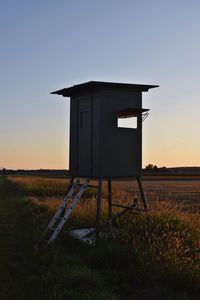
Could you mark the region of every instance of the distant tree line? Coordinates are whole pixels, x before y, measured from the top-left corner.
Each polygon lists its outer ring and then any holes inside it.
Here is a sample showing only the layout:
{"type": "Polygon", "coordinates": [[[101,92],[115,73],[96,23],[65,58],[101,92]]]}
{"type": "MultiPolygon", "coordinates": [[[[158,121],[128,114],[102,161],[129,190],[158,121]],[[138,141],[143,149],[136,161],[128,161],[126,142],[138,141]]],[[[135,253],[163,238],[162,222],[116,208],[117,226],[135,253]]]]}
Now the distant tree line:
{"type": "Polygon", "coordinates": [[[0,175],[53,175],[68,176],[69,174],[69,170],[61,169],[62,170],[47,169],[29,170],[20,169],[16,170],[3,168],[0,171],[0,175]]]}
{"type": "Polygon", "coordinates": [[[150,171],[154,170],[154,171],[159,169],[160,170],[164,170],[168,169],[164,166],[160,168],[157,167],[157,165],[149,164],[145,167],[146,170],[150,170],[150,171]]]}

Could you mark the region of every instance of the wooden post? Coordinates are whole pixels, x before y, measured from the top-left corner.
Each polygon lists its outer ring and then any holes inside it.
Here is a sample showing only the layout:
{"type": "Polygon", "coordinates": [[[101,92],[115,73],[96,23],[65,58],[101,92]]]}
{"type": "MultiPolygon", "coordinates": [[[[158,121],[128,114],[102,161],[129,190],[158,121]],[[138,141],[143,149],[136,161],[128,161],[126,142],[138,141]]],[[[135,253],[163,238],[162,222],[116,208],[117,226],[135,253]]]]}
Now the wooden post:
{"type": "Polygon", "coordinates": [[[98,180],[98,190],[97,201],[96,218],[96,244],[98,240],[99,239],[100,227],[101,212],[101,208],[102,192],[102,180],[100,177],[98,180]]]}
{"type": "Polygon", "coordinates": [[[137,180],[138,184],[141,197],[142,202],[145,210],[148,210],[149,208],[149,206],[147,200],[146,200],[142,184],[141,179],[141,177],[137,177],[137,180]]]}
{"type": "Polygon", "coordinates": [[[108,178],[108,217],[109,223],[110,223],[112,216],[112,189],[111,182],[111,178],[108,178]]]}
{"type": "Polygon", "coordinates": [[[72,186],[74,179],[73,175],[70,179],[70,181],[69,181],[66,194],[68,194],[68,193],[72,186]]]}

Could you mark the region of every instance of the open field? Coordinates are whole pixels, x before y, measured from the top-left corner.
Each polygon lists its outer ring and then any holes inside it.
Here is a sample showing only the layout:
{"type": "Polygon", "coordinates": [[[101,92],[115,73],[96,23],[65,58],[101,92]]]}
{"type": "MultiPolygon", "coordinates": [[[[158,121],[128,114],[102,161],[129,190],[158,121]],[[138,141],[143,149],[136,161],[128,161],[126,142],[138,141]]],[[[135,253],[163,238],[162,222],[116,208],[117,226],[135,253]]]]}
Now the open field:
{"type": "MultiPolygon", "coordinates": [[[[150,203],[155,203],[155,201],[173,201],[181,204],[191,209],[194,208],[196,212],[200,206],[200,178],[189,177],[189,176],[180,177],[172,175],[170,180],[170,176],[152,176],[154,177],[145,176],[143,180],[143,184],[146,196],[150,203]]],[[[34,176],[10,176],[9,179],[19,185],[25,191],[26,195],[42,197],[48,198],[53,196],[55,198],[63,197],[66,193],[66,189],[69,181],[69,179],[59,178],[49,178],[34,176]]],[[[132,201],[132,197],[140,198],[137,184],[135,180],[121,181],[117,180],[112,183],[114,193],[113,196],[119,202],[128,200],[132,201]]],[[[96,191],[90,189],[89,193],[91,197],[96,194],[96,191]]],[[[107,185],[104,181],[103,188],[104,194],[106,194],[107,185]]],[[[96,184],[96,180],[91,183],[96,184]]]]}
{"type": "MultiPolygon", "coordinates": [[[[66,230],[93,225],[95,209],[95,191],[90,189],[80,202],[66,226],[53,247],[36,253],[34,246],[65,193],[67,183],[66,179],[24,176],[11,176],[7,178],[0,176],[0,242],[1,246],[0,265],[0,299],[63,299],[137,299],[199,299],[200,289],[200,225],[199,210],[200,181],[192,179],[187,181],[173,180],[148,180],[144,182],[145,191],[151,203],[151,211],[141,215],[128,214],[119,220],[115,225],[121,229],[117,239],[109,238],[102,240],[97,248],[91,247],[74,240],[67,235],[66,230]]],[[[113,198],[119,202],[128,203],[139,196],[135,183],[116,181],[113,186],[113,198]]],[[[107,204],[106,199],[106,183],[103,192],[103,220],[106,221],[107,204]]]]}

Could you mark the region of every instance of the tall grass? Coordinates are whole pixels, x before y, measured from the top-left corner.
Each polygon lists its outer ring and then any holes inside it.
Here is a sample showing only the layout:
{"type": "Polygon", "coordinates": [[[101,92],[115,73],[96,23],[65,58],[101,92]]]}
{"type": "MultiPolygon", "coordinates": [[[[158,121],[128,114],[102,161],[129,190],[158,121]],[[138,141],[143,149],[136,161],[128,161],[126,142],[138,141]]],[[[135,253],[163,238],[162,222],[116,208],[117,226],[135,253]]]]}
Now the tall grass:
{"type": "Polygon", "coordinates": [[[33,176],[10,176],[9,179],[12,182],[16,184],[23,190],[26,195],[32,195],[42,197],[42,196],[46,197],[53,196],[61,196],[65,195],[69,180],[64,178],[58,178],[60,179],[53,178],[49,178],[33,176]]]}
{"type": "MultiPolygon", "coordinates": [[[[198,211],[186,209],[184,203],[177,202],[172,199],[164,199],[155,193],[154,198],[151,202],[151,209],[148,213],[140,214],[128,213],[118,220],[115,225],[118,229],[117,239],[113,238],[102,240],[100,247],[94,250],[86,249],[87,254],[84,259],[90,267],[104,274],[112,287],[115,294],[119,295],[120,299],[199,299],[200,289],[200,220],[198,211]]],[[[61,200],[66,188],[67,180],[63,179],[51,179],[26,177],[22,178],[13,177],[8,179],[18,185],[28,197],[28,202],[37,215],[35,221],[37,224],[42,218],[46,223],[49,217],[54,213],[61,200]]],[[[93,225],[96,206],[96,200],[94,191],[90,191],[77,207],[66,225],[65,229],[84,227],[93,225]]],[[[119,186],[115,185],[113,195],[115,202],[126,203],[133,201],[133,197],[119,186]]],[[[102,205],[102,210],[103,220],[106,221],[107,210],[106,191],[104,186],[104,197],[102,205]]],[[[63,248],[67,242],[67,249],[69,249],[70,241],[61,238],[63,248]]],[[[90,273],[86,277],[91,277],[95,276],[90,273]]],[[[80,256],[79,250],[73,249],[80,256]]],[[[75,276],[78,275],[74,268],[75,276]]],[[[81,282],[85,275],[81,276],[81,282]]],[[[88,285],[92,284],[90,279],[88,285]]],[[[137,192],[134,197],[138,196],[137,192]]]]}

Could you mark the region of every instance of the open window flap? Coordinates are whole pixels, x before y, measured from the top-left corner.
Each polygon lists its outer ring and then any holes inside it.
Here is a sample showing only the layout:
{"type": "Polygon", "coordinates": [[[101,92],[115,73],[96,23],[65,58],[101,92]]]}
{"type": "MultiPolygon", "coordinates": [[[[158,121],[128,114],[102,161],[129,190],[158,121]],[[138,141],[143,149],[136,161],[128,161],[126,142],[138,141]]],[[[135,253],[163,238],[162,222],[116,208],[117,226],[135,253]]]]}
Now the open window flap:
{"type": "Polygon", "coordinates": [[[148,112],[149,110],[150,109],[138,108],[127,108],[127,109],[119,111],[116,112],[117,117],[120,118],[126,118],[135,117],[139,115],[141,115],[148,112]]]}

